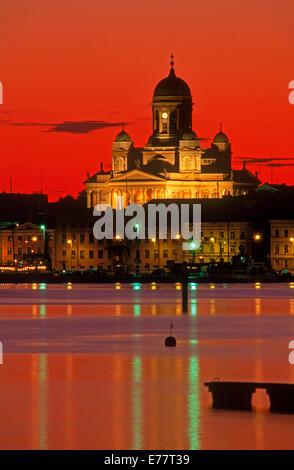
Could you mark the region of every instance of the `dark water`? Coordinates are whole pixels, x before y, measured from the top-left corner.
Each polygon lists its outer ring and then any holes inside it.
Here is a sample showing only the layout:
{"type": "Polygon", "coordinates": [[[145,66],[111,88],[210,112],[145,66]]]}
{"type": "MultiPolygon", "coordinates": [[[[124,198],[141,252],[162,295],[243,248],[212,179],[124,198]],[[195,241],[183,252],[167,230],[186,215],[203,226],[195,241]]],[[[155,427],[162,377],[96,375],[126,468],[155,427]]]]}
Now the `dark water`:
{"type": "Polygon", "coordinates": [[[294,449],[293,429],[294,416],[268,413],[269,403],[264,391],[257,392],[253,398],[254,412],[241,412],[212,410],[210,394],[203,383],[217,377],[223,380],[294,382],[294,367],[288,363],[289,341],[294,338],[294,284],[208,285],[189,285],[189,314],[181,314],[181,284],[123,285],[55,285],[34,284],[20,286],[0,285],[0,339],[3,345],[3,363],[0,367],[0,449],[21,449],[294,449]],[[170,349],[163,346],[164,339],[169,333],[170,321],[173,325],[178,347],[170,349]]]}

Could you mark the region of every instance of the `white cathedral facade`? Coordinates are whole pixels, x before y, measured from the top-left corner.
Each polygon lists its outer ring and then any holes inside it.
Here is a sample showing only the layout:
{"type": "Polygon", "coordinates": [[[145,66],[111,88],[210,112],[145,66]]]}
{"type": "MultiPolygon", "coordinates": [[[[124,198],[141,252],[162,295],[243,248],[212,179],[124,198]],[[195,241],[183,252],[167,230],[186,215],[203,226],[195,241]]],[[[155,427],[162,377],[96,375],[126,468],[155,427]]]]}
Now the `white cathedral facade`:
{"type": "Polygon", "coordinates": [[[85,181],[87,196],[87,206],[92,207],[100,203],[106,203],[115,208],[117,197],[123,196],[125,205],[132,203],[143,204],[153,199],[179,199],[220,198],[227,195],[237,196],[246,194],[251,188],[255,188],[260,182],[256,176],[244,167],[240,170],[232,170],[231,165],[231,145],[228,138],[223,132],[221,127],[208,148],[203,148],[200,140],[192,128],[192,97],[190,89],[186,82],[176,75],[172,55],[169,75],[158,83],[154,90],[152,103],[153,121],[153,131],[146,144],[143,148],[135,147],[129,134],[123,129],[116,137],[113,143],[112,162],[112,170],[107,172],[103,171],[102,163],[100,170],[85,181]]]}

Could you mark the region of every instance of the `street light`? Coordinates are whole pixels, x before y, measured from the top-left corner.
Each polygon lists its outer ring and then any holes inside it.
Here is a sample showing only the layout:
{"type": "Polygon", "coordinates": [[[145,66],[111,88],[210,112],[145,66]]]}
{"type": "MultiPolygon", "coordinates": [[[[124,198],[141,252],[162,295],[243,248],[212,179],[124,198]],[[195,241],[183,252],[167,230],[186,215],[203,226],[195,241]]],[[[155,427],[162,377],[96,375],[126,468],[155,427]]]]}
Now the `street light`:
{"type": "Polygon", "coordinates": [[[259,234],[255,234],[254,236],[254,240],[257,241],[261,240],[261,235],[259,234]]]}
{"type": "Polygon", "coordinates": [[[190,242],[189,247],[193,254],[193,256],[192,261],[194,265],[195,262],[195,251],[197,246],[195,242],[190,242]]]}

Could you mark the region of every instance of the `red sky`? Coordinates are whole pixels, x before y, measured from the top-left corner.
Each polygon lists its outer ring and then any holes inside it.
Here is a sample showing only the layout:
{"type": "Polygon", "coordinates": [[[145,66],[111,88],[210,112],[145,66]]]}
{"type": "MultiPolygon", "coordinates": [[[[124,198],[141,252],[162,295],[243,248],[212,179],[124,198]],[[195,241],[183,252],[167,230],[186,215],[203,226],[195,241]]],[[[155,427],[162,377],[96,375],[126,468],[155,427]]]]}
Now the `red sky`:
{"type": "MultiPolygon", "coordinates": [[[[0,79],[4,88],[4,104],[0,106],[0,150],[1,160],[0,191],[9,189],[9,176],[13,177],[13,192],[32,192],[40,189],[40,169],[43,169],[44,190],[52,200],[69,193],[76,194],[80,191],[87,172],[94,173],[102,160],[105,168],[110,168],[112,143],[120,128],[112,125],[124,121],[129,123],[127,129],[137,146],[143,146],[151,133],[151,104],[153,90],[157,82],[169,73],[169,53],[174,52],[176,73],[188,83],[191,88],[194,104],[193,128],[200,137],[211,139],[218,130],[220,121],[232,144],[234,168],[241,168],[241,159],[260,158],[282,158],[273,160],[272,181],[294,184],[294,141],[293,137],[294,107],[288,100],[290,80],[294,80],[294,0],[46,0],[0,0],[0,79]],[[52,130],[57,125],[67,121],[77,123],[85,121],[104,121],[108,127],[82,134],[52,130]]],[[[271,168],[266,163],[254,162],[247,166],[253,171],[258,170],[263,181],[271,181],[271,168]]],[[[209,146],[209,140],[202,145],[209,146]]]]}

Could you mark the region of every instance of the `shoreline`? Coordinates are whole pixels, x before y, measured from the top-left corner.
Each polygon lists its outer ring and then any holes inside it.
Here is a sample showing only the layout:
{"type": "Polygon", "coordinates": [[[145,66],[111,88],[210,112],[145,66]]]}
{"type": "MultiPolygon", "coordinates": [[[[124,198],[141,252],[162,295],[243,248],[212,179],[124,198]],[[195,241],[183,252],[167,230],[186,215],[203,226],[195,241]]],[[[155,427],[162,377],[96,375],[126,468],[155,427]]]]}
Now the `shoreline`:
{"type": "Polygon", "coordinates": [[[184,276],[180,275],[142,275],[138,274],[130,275],[101,275],[94,273],[85,272],[83,273],[70,273],[58,274],[44,273],[36,275],[34,274],[15,275],[17,274],[0,274],[0,284],[38,284],[42,283],[51,284],[64,284],[68,283],[79,284],[111,284],[120,283],[124,284],[135,283],[150,283],[154,282],[171,284],[180,282],[181,283],[225,284],[235,284],[266,283],[285,283],[294,282],[294,276],[289,275],[270,277],[240,278],[229,276],[209,276],[205,277],[193,275],[184,276]]]}

